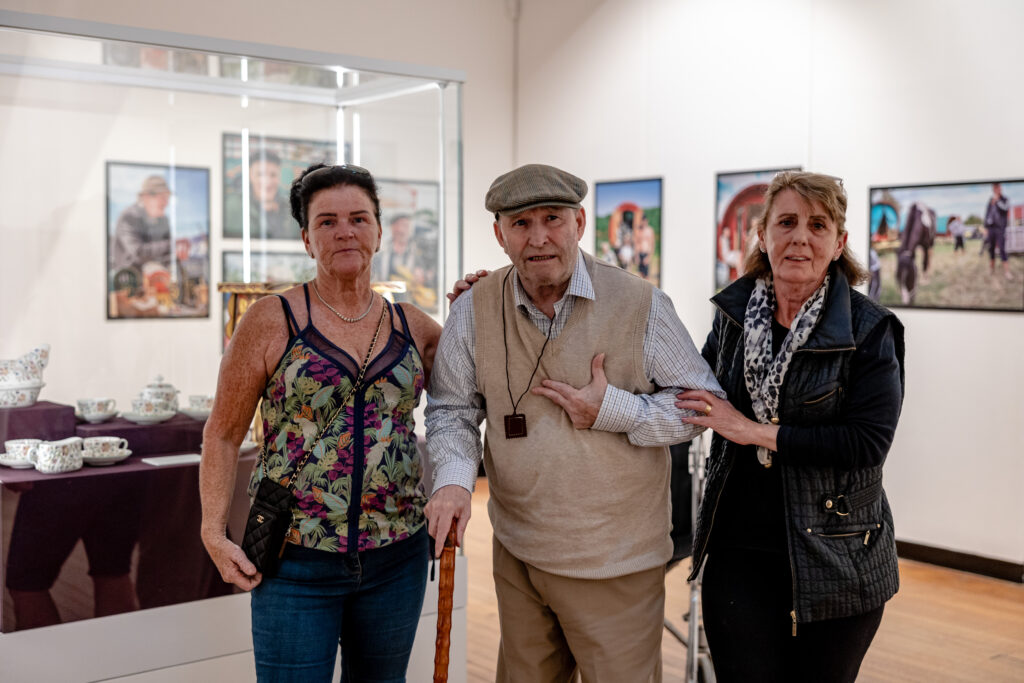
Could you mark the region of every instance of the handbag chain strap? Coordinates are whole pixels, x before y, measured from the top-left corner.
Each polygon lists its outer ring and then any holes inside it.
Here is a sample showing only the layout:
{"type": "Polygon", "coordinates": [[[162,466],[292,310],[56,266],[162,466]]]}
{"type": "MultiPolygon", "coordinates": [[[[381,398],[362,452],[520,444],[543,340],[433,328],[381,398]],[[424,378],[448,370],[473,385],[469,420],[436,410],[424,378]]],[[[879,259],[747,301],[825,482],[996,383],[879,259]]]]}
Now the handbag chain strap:
{"type": "MultiPolygon", "coordinates": [[[[387,309],[386,303],[382,308],[381,314],[372,340],[357,377],[350,389],[327,422],[323,426],[312,447],[305,452],[302,458],[296,466],[289,483],[290,488],[306,464],[311,454],[320,443],[325,432],[331,427],[343,408],[359,387],[365,375],[374,348],[378,340],[387,309]]],[[[264,477],[267,473],[267,460],[265,442],[260,444],[260,452],[261,466],[264,471],[264,477]]]]}

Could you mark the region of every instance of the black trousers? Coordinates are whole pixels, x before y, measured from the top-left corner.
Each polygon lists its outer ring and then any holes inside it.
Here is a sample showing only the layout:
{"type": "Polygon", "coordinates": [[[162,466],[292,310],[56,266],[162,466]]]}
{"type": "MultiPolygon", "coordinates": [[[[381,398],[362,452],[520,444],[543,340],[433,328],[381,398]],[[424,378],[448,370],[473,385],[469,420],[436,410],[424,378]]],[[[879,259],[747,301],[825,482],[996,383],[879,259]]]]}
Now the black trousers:
{"type": "Polygon", "coordinates": [[[780,553],[728,548],[714,550],[709,554],[704,571],[702,587],[702,603],[704,627],[718,682],[854,682],[862,660],[880,624],[884,606],[867,613],[850,617],[798,624],[796,638],[792,634],[792,584],[787,555],[780,553]]]}

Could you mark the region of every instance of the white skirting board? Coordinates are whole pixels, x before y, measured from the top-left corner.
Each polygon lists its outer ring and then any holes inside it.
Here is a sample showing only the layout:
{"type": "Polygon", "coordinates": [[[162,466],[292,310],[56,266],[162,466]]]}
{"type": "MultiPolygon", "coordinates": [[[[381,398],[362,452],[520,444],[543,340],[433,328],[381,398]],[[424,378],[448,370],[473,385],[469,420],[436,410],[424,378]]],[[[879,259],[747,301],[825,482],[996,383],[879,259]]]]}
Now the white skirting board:
{"type": "MultiPolygon", "coordinates": [[[[254,681],[248,594],[240,594],[0,635],[0,681],[7,683],[67,683],[108,680],[154,683],[203,680],[215,680],[225,683],[254,681]]],[[[436,628],[437,580],[429,582],[409,668],[408,683],[432,682],[436,628]]],[[[457,558],[451,640],[449,682],[466,682],[466,600],[467,560],[463,555],[457,558]]]]}

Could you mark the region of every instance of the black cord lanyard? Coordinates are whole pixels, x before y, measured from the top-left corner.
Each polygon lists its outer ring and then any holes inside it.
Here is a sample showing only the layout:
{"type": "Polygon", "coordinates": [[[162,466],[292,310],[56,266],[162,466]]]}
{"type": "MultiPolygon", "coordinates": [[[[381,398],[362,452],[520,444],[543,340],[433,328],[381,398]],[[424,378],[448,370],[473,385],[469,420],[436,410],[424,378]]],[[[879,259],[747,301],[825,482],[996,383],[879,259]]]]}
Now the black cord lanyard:
{"type": "Polygon", "coordinates": [[[539,354],[534,368],[529,380],[527,386],[518,399],[513,399],[511,387],[509,368],[509,358],[507,340],[507,328],[504,293],[507,282],[512,272],[511,268],[506,274],[502,284],[501,297],[503,332],[503,340],[505,352],[505,360],[506,380],[509,397],[513,408],[512,413],[504,416],[505,437],[509,439],[514,438],[522,438],[527,436],[526,416],[517,412],[517,407],[525,395],[529,391],[547,345],[550,340],[553,326],[553,318],[549,323],[545,341],[539,354]]]}

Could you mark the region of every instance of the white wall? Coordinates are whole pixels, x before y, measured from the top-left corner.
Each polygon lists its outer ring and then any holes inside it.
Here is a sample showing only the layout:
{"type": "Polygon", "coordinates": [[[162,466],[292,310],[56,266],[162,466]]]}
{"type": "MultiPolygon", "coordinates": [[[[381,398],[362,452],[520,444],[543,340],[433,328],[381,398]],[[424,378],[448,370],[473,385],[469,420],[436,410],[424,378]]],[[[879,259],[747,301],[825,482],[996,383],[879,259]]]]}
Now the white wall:
{"type": "MultiPolygon", "coordinates": [[[[907,184],[1023,176],[1024,136],[1019,116],[1024,105],[1024,46],[1019,35],[1024,6],[1014,0],[904,0],[898,1],[788,0],[766,3],[751,0],[671,2],[667,0],[524,0],[520,29],[517,163],[548,162],[568,168],[589,181],[663,175],[665,224],[663,284],[698,344],[711,328],[715,172],[797,165],[843,177],[851,199],[848,217],[851,244],[862,255],[867,241],[867,187],[879,184],[907,184]]],[[[1024,562],[1024,518],[1016,501],[1024,473],[1024,411],[1023,314],[898,310],[907,328],[907,392],[902,421],[887,464],[886,487],[895,512],[897,538],[1018,563],[1024,562]]],[[[583,244],[593,245],[592,222],[583,244]]]]}

